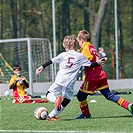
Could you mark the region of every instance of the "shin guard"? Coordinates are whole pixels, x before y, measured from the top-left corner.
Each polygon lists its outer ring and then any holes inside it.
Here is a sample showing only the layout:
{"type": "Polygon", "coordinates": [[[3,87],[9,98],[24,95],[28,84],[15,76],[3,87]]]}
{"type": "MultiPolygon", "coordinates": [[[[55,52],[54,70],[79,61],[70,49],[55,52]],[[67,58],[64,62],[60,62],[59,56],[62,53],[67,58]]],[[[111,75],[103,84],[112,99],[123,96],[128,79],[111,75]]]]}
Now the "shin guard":
{"type": "Polygon", "coordinates": [[[86,116],[90,116],[90,113],[88,105],[87,100],[83,100],[85,101],[79,102],[80,106],[80,108],[82,112],[84,115],[84,116],[88,117],[86,116]]]}

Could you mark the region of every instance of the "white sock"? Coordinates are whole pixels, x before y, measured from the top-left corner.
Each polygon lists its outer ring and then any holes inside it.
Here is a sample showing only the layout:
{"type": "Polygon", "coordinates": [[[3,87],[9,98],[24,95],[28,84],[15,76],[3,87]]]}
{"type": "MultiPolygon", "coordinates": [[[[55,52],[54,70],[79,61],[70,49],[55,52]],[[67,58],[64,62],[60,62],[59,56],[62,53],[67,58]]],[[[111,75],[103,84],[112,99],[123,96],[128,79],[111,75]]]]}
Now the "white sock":
{"type": "Polygon", "coordinates": [[[48,93],[47,96],[47,98],[50,102],[55,103],[56,97],[54,94],[50,93],[48,93]]]}
{"type": "Polygon", "coordinates": [[[61,109],[58,111],[56,108],[56,107],[50,112],[48,116],[51,118],[52,117],[54,117],[64,110],[64,109],[61,104],[61,109]]]}

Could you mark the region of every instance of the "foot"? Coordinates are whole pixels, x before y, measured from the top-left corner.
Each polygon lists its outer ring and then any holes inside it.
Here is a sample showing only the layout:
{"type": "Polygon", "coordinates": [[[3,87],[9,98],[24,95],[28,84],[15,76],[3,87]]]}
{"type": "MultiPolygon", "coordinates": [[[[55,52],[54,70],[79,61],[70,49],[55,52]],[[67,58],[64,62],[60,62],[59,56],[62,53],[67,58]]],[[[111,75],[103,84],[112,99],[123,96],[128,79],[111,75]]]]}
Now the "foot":
{"type": "Polygon", "coordinates": [[[82,114],[78,116],[74,119],[80,119],[91,118],[91,114],[88,116],[84,116],[84,114],[82,114]]]}
{"type": "Polygon", "coordinates": [[[59,121],[61,119],[54,117],[50,117],[52,118],[48,117],[46,120],[47,122],[52,121],[59,121]]]}
{"type": "Polygon", "coordinates": [[[128,105],[128,109],[132,114],[133,117],[133,103],[131,103],[128,105]]]}
{"type": "Polygon", "coordinates": [[[60,96],[59,95],[55,102],[55,105],[58,111],[61,109],[61,105],[62,97],[60,96]]]}

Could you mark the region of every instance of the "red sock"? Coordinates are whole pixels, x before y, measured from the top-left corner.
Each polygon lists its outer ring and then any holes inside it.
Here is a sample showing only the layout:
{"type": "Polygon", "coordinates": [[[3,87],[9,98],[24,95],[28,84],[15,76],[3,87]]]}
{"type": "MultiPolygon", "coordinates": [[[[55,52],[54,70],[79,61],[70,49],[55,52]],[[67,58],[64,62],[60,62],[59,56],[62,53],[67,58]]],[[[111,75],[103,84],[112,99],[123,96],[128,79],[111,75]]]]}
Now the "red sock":
{"type": "Polygon", "coordinates": [[[85,116],[90,116],[90,113],[87,101],[86,100],[79,103],[80,104],[80,108],[82,112],[84,115],[85,116]]]}
{"type": "Polygon", "coordinates": [[[22,103],[44,103],[48,102],[48,100],[26,100],[22,103]]]}
{"type": "Polygon", "coordinates": [[[26,100],[22,103],[32,103],[34,101],[30,100],[26,100]]]}
{"type": "Polygon", "coordinates": [[[122,107],[128,110],[128,106],[130,103],[126,100],[120,97],[117,103],[122,107]]]}
{"type": "Polygon", "coordinates": [[[48,100],[33,100],[34,103],[44,103],[48,102],[48,100]]]}

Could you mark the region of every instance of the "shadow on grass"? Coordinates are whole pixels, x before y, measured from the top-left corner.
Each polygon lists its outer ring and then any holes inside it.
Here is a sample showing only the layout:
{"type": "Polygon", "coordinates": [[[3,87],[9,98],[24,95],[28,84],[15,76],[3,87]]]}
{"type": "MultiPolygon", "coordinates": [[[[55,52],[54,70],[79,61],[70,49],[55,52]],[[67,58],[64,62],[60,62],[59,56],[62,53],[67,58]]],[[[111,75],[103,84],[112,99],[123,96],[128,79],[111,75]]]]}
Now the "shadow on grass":
{"type": "MultiPolygon", "coordinates": [[[[126,118],[124,117],[128,118],[133,117],[133,116],[129,115],[125,115],[121,116],[107,116],[103,117],[105,116],[101,117],[94,117],[86,119],[86,117],[84,120],[99,119],[103,118],[102,119],[114,118],[112,119],[117,118],[126,118]]],[[[84,119],[79,119],[72,118],[68,119],[61,119],[61,121],[69,121],[78,120],[82,120],[84,119]]]]}
{"type": "Polygon", "coordinates": [[[125,118],[130,117],[132,117],[132,115],[124,115],[122,116],[112,116],[100,117],[92,117],[92,119],[93,119],[106,118],[122,118],[127,117],[125,118]]]}

